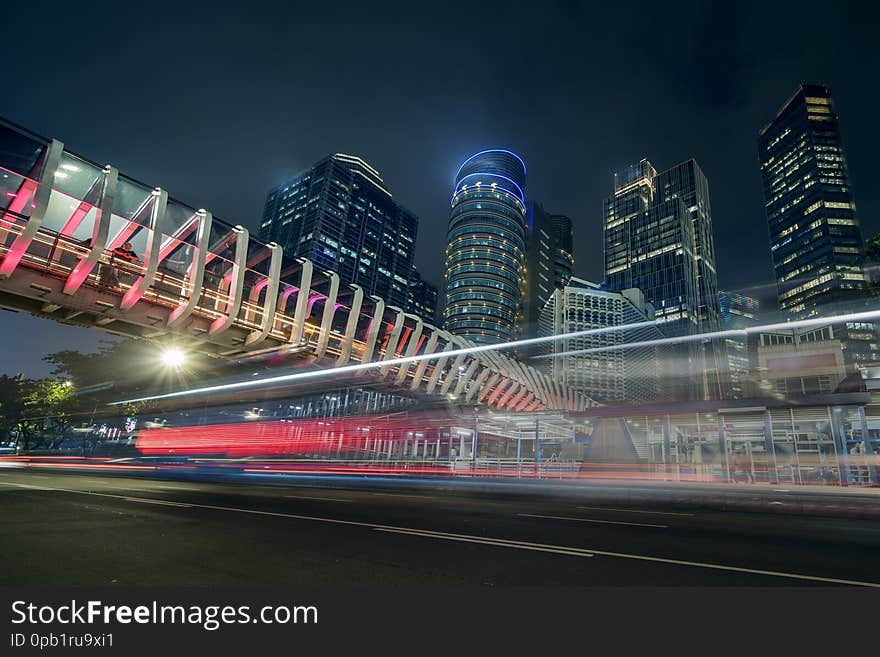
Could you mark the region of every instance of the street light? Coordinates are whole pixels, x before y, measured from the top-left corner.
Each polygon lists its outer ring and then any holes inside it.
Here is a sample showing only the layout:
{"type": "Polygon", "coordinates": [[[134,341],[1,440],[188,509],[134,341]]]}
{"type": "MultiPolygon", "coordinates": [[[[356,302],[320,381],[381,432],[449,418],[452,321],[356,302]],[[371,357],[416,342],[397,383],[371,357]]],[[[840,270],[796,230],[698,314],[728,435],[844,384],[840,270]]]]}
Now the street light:
{"type": "Polygon", "coordinates": [[[167,367],[176,369],[181,367],[185,360],[185,356],[183,352],[176,348],[172,347],[165,349],[162,353],[161,358],[164,365],[167,367]]]}

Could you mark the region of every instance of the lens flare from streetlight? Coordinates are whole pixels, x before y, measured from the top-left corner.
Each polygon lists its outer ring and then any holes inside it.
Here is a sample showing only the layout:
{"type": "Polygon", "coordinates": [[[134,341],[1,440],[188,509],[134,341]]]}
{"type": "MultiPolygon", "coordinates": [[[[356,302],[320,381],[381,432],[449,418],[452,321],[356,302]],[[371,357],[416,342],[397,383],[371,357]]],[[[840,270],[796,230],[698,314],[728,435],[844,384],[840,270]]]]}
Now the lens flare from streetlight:
{"type": "Polygon", "coordinates": [[[178,368],[182,366],[185,360],[185,355],[181,350],[172,347],[164,350],[162,354],[162,361],[168,368],[178,368]]]}

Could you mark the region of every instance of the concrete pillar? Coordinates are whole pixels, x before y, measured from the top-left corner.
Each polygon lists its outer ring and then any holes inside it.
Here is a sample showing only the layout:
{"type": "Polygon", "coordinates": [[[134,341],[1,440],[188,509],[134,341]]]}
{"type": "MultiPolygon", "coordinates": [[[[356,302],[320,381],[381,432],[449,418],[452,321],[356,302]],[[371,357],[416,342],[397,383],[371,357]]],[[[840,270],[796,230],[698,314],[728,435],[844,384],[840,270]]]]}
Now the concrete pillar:
{"type": "Polygon", "coordinates": [[[772,420],[769,410],[764,410],[764,427],[765,449],[767,454],[768,470],[768,479],[770,483],[778,484],[778,476],[775,449],[775,445],[773,440],[772,427],[772,420]]]}

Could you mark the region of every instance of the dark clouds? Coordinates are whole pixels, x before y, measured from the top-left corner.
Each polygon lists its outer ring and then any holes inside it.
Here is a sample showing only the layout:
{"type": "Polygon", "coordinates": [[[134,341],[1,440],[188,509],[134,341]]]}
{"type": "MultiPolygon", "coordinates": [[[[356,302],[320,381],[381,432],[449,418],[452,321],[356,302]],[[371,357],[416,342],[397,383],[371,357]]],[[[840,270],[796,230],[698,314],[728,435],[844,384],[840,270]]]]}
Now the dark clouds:
{"type": "MultiPolygon", "coordinates": [[[[34,40],[4,40],[4,116],[59,139],[92,159],[117,165],[121,170],[230,221],[256,228],[267,189],[331,151],[357,153],[376,166],[399,201],[421,216],[417,259],[427,278],[439,284],[451,179],[461,159],[483,147],[501,145],[521,152],[528,165],[527,194],[574,218],[577,273],[595,280],[601,278],[601,202],[609,191],[612,170],[647,156],[660,169],[695,156],[710,181],[720,284],[740,288],[770,281],[769,251],[755,141],[756,133],[802,80],[831,85],[840,113],[855,192],[866,234],[880,231],[880,193],[873,184],[878,138],[875,122],[880,93],[874,81],[879,62],[870,31],[877,21],[858,5],[754,2],[554,3],[268,3],[111,5],[90,8],[80,3],[29,5],[6,17],[6,34],[33,35],[34,40]]],[[[29,325],[46,331],[2,364],[7,372],[27,365],[61,344],[68,329],[34,319],[29,325]]],[[[0,315],[0,335],[14,327],[0,315]]]]}

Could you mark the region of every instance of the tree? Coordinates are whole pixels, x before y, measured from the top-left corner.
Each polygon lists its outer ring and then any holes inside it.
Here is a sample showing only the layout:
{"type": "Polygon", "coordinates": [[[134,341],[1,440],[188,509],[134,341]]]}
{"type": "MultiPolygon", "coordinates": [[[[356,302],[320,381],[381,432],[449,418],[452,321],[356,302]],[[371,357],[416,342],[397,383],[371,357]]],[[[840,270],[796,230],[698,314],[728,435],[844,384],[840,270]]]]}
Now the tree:
{"type": "Polygon", "coordinates": [[[12,377],[5,375],[0,376],[0,438],[7,440],[18,432],[19,424],[24,415],[25,407],[24,396],[25,380],[20,373],[19,375],[12,377]]]}
{"type": "Polygon", "coordinates": [[[23,420],[27,429],[32,431],[51,443],[48,447],[54,447],[65,438],[65,433],[72,423],[76,406],[72,385],[69,381],[56,379],[41,379],[29,382],[24,391],[24,402],[25,410],[23,420]],[[49,436],[43,435],[51,430],[49,436]]]}
{"type": "Polygon", "coordinates": [[[0,379],[0,431],[6,440],[14,435],[16,444],[21,450],[28,450],[48,441],[50,447],[62,440],[72,421],[72,407],[73,399],[72,388],[65,380],[51,379],[30,380],[22,376],[10,377],[3,375],[0,379]]]}

